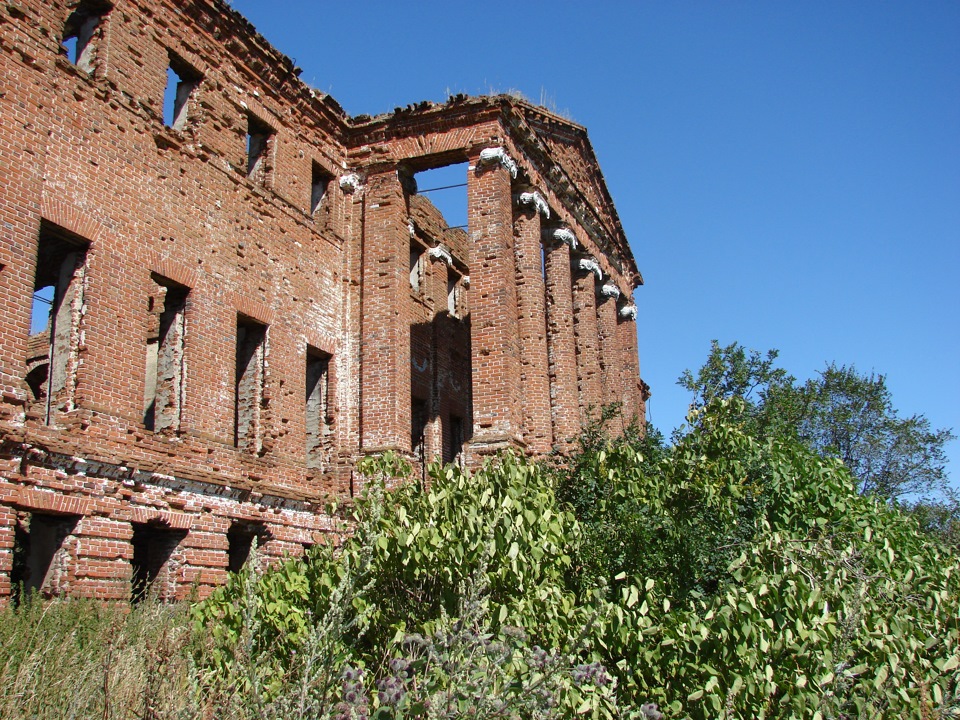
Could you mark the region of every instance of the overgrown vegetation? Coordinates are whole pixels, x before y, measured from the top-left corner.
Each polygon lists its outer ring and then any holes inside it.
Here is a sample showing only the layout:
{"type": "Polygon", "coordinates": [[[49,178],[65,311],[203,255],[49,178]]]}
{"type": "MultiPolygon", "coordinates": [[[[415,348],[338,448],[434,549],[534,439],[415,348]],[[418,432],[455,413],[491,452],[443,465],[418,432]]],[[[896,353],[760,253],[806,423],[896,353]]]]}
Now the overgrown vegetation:
{"type": "Polygon", "coordinates": [[[855,480],[841,462],[818,454],[794,439],[762,436],[750,425],[748,406],[737,399],[711,401],[693,417],[688,432],[668,446],[652,432],[642,439],[635,429],[613,442],[592,428],[572,466],[534,464],[506,455],[470,476],[455,467],[431,466],[428,483],[403,482],[386,494],[385,485],[409,476],[409,466],[393,456],[364,461],[368,490],[349,510],[357,529],[339,548],[324,547],[258,575],[245,571],[193,610],[143,605],[126,614],[116,608],[67,602],[4,611],[0,657],[3,718],[66,717],[381,718],[801,718],[960,717],[960,560],[954,547],[925,535],[916,518],[857,490],[855,480]]]}

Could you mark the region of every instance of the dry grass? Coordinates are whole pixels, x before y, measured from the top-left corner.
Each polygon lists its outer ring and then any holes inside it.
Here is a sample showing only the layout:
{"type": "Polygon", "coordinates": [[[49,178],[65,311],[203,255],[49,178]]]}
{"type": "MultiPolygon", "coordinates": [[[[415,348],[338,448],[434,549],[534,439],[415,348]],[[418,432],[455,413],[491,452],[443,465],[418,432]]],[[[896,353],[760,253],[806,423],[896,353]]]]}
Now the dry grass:
{"type": "Polygon", "coordinates": [[[191,630],[187,605],[164,605],[147,601],[135,607],[78,600],[47,601],[34,597],[17,608],[0,610],[0,717],[9,720],[77,719],[116,720],[131,718],[200,718],[204,716],[193,658],[199,639],[191,630]]]}

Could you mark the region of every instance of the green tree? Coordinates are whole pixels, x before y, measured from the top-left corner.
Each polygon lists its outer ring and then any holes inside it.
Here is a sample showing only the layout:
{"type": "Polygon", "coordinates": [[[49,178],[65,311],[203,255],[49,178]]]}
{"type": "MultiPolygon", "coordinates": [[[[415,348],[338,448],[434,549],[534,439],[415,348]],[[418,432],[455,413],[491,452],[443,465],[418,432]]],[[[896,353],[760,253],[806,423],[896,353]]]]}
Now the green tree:
{"type": "Polygon", "coordinates": [[[856,480],[859,492],[887,499],[939,495],[949,490],[944,446],[955,437],[949,429],[933,429],[924,415],[901,417],[895,407],[884,376],[875,373],[861,374],[852,366],[829,365],[815,377],[801,384],[784,370],[775,366],[777,351],[772,349],[764,355],[735,343],[724,346],[713,340],[708,360],[696,373],[686,370],[677,382],[692,393],[692,409],[700,409],[712,401],[740,397],[746,402],[740,419],[750,433],[759,438],[789,438],[799,440],[822,456],[841,458],[856,480]]]}

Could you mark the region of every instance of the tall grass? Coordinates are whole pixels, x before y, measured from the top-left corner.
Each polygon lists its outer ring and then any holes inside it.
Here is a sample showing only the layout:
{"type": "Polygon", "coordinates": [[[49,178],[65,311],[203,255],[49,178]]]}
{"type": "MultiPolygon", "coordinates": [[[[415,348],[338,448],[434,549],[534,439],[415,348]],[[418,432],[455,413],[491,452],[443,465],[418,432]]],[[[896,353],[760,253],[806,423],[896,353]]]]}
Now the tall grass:
{"type": "Polygon", "coordinates": [[[205,715],[193,658],[202,638],[192,633],[187,604],[167,605],[146,601],[134,607],[84,600],[46,601],[34,594],[18,607],[0,610],[0,716],[6,720],[94,720],[201,718],[205,715]]]}

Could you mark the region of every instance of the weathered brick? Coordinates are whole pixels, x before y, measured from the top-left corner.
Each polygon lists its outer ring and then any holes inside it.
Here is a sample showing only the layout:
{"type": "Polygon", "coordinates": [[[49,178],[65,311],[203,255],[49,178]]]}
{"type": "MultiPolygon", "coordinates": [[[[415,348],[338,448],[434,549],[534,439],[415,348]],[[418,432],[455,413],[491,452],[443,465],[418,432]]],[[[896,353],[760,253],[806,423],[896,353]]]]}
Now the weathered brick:
{"type": "Polygon", "coordinates": [[[378,117],[349,117],[329,98],[301,82],[295,67],[222,0],[133,0],[115,8],[86,0],[22,0],[0,22],[0,67],[7,82],[0,98],[0,310],[0,601],[12,592],[11,580],[46,593],[117,599],[131,598],[131,581],[151,580],[162,597],[205,596],[223,580],[239,539],[258,532],[265,565],[319,542],[338,542],[345,528],[322,511],[324,501],[360,490],[354,466],[361,455],[393,449],[418,463],[437,457],[473,465],[489,452],[510,446],[537,457],[555,447],[566,453],[592,407],[621,401],[625,416],[642,418],[649,389],[640,379],[631,296],[641,279],[584,128],[514,97],[452,98],[444,104],[424,103],[378,117]],[[464,163],[469,227],[455,230],[410,180],[418,171],[464,163]],[[163,108],[169,68],[181,78],[175,108],[163,108]],[[596,300],[597,281],[617,287],[620,298],[596,300]],[[103,13],[88,41],[77,20],[103,13]],[[562,229],[578,242],[575,254],[552,235],[562,229]],[[596,273],[579,272],[577,262],[587,255],[596,261],[596,273]],[[52,306],[33,300],[38,289],[54,293],[52,306]],[[60,43],[72,35],[80,50],[75,58],[60,43]]]}

